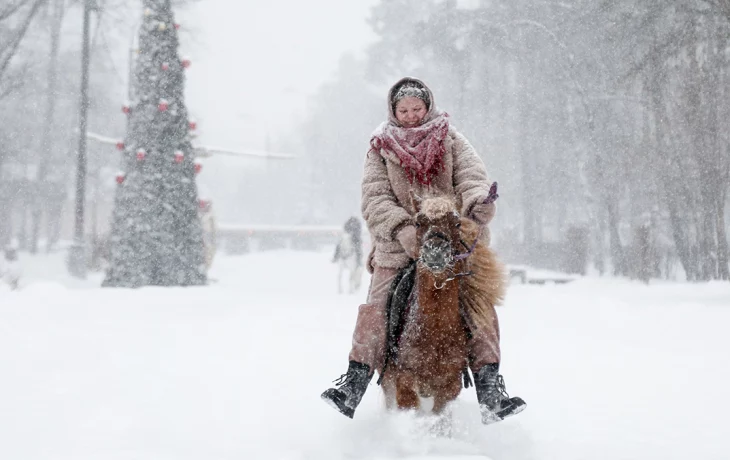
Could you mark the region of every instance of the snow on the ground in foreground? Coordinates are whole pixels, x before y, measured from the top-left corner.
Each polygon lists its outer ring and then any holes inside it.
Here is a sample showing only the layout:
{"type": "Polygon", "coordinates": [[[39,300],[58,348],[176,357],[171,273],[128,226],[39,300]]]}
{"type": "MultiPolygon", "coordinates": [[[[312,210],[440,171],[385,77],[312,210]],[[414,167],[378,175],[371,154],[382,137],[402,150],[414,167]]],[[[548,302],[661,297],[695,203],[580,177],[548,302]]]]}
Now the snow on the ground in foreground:
{"type": "Polygon", "coordinates": [[[644,284],[586,279],[562,286],[511,286],[506,305],[499,310],[503,339],[503,371],[509,392],[528,401],[525,413],[487,428],[480,424],[474,390],[466,390],[454,405],[454,427],[451,439],[430,434],[428,418],[384,412],[379,388],[372,383],[353,421],[338,414],[320,400],[318,395],[346,369],[351,331],[367,286],[356,296],[335,295],[335,266],[328,261],[332,254],[281,251],[217,259],[213,274],[219,281],[210,287],[182,289],[147,288],[138,290],[71,289],[55,282],[31,282],[18,292],[0,289],[0,459],[18,460],[167,460],[469,458],[558,460],[677,459],[730,459],[729,335],[725,332],[730,322],[730,284],[644,284]]]}

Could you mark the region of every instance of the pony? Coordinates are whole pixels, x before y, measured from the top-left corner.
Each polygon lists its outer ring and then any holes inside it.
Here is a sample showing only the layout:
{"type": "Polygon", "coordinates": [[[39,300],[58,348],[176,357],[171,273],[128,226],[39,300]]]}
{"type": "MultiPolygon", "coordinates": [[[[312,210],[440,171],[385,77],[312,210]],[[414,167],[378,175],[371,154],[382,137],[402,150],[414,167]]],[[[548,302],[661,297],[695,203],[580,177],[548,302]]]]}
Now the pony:
{"type": "Polygon", "coordinates": [[[467,345],[469,325],[491,321],[495,305],[501,303],[506,289],[506,269],[481,239],[481,231],[476,223],[460,216],[461,198],[438,197],[423,199],[411,193],[419,246],[415,264],[415,280],[403,314],[401,331],[397,343],[397,357],[386,361],[382,375],[382,385],[387,409],[421,409],[421,398],[433,398],[432,414],[442,414],[447,405],[459,396],[462,386],[469,386],[467,345]]]}

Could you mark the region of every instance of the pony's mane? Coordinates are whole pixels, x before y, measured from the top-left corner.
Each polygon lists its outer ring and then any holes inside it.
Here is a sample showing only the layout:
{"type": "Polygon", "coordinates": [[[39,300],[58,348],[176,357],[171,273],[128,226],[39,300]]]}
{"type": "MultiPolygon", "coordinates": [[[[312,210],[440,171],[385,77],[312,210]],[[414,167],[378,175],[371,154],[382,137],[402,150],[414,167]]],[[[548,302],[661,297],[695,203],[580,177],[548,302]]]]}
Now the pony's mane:
{"type": "Polygon", "coordinates": [[[447,214],[452,212],[456,213],[457,211],[455,202],[447,197],[439,196],[424,199],[421,205],[420,213],[424,214],[429,220],[435,220],[441,218],[447,214]]]}
{"type": "MultiPolygon", "coordinates": [[[[460,302],[463,310],[469,313],[470,318],[478,326],[492,326],[496,321],[494,306],[502,304],[505,296],[508,281],[506,268],[496,255],[489,247],[489,237],[478,242],[471,256],[467,258],[467,270],[473,274],[461,279],[460,302]]],[[[481,233],[478,225],[467,218],[462,218],[460,231],[462,239],[469,244],[479,237],[481,233]]]]}

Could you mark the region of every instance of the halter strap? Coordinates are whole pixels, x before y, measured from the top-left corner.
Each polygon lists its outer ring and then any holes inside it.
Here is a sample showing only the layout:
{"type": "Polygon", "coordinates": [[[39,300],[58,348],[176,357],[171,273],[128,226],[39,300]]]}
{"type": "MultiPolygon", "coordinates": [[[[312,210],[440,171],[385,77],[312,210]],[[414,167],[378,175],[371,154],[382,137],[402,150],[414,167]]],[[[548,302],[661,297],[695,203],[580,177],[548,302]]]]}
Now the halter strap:
{"type": "Polygon", "coordinates": [[[454,255],[454,259],[458,261],[458,260],[462,260],[467,258],[472,255],[478,243],[482,236],[484,227],[480,226],[480,229],[474,241],[471,246],[467,246],[467,245],[462,239],[461,243],[468,248],[467,252],[454,255]]]}

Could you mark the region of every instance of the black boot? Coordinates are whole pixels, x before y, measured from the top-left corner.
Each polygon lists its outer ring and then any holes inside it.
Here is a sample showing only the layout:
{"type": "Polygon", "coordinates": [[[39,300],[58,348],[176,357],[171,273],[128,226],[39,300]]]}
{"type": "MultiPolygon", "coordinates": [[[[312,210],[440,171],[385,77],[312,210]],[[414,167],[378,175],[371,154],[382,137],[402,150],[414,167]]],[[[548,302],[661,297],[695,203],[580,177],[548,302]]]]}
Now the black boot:
{"type": "Polygon", "coordinates": [[[506,391],[503,378],[499,373],[499,363],[494,364],[487,364],[481,369],[475,377],[475,385],[482,418],[482,423],[488,424],[500,421],[507,417],[518,413],[525,409],[526,404],[522,398],[516,397],[510,397],[506,391]]]}
{"type": "Polygon", "coordinates": [[[330,405],[349,418],[353,418],[355,410],[359,404],[363,396],[372,377],[369,366],[355,361],[350,361],[348,371],[335,381],[338,388],[331,388],[322,393],[321,398],[330,405]]]}

